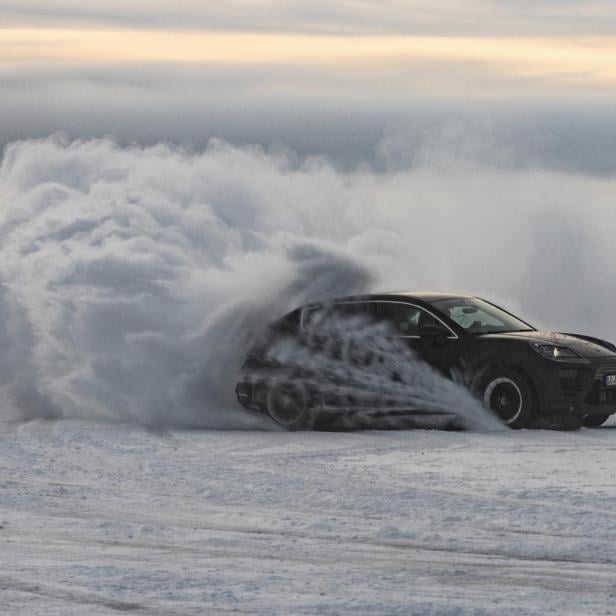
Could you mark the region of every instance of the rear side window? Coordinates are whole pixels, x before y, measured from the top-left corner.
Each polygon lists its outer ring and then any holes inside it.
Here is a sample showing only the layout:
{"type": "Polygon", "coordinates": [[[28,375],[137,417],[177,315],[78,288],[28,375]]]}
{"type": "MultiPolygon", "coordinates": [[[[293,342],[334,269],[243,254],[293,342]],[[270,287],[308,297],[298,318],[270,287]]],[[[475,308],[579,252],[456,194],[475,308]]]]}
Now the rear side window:
{"type": "Polygon", "coordinates": [[[323,317],[325,310],[321,307],[312,307],[303,309],[301,317],[301,325],[302,329],[313,329],[321,318],[323,317]]]}
{"type": "Polygon", "coordinates": [[[378,317],[379,321],[385,321],[394,331],[398,336],[418,336],[420,327],[426,325],[440,325],[440,323],[428,312],[418,307],[408,304],[392,302],[383,302],[378,305],[378,317]]]}
{"type": "Polygon", "coordinates": [[[331,314],[336,317],[345,318],[364,318],[374,322],[376,315],[376,308],[373,302],[350,302],[346,303],[336,304],[332,307],[331,314]]]}
{"type": "Polygon", "coordinates": [[[297,333],[299,325],[300,314],[298,309],[292,312],[291,312],[272,324],[270,328],[275,334],[289,335],[293,335],[297,333]]]}
{"type": "Polygon", "coordinates": [[[371,302],[347,302],[307,308],[303,310],[301,320],[303,329],[311,329],[318,327],[319,321],[333,319],[331,320],[364,319],[370,322],[374,322],[377,316],[376,305],[371,302]]]}

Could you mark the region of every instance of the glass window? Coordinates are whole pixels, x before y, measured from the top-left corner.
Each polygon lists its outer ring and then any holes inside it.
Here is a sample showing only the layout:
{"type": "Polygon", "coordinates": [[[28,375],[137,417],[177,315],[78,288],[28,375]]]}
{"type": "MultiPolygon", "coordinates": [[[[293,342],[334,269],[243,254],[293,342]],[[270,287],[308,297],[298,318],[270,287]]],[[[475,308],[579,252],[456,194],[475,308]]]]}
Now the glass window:
{"type": "Polygon", "coordinates": [[[338,319],[342,320],[349,319],[363,319],[367,321],[374,321],[376,317],[376,308],[374,303],[370,302],[349,302],[308,308],[304,309],[302,316],[302,328],[307,329],[315,327],[323,319],[338,319]]]}
{"type": "Polygon", "coordinates": [[[391,302],[383,302],[378,304],[378,310],[379,320],[383,320],[389,323],[393,328],[395,333],[401,336],[419,336],[419,328],[425,325],[437,325],[441,326],[440,322],[423,309],[408,304],[391,302]]]}
{"type": "Polygon", "coordinates": [[[303,329],[309,329],[313,328],[323,315],[323,308],[319,307],[312,307],[303,309],[301,319],[301,325],[303,329]]]}
{"type": "Polygon", "coordinates": [[[337,317],[344,318],[352,318],[356,317],[368,319],[373,321],[376,316],[376,312],[375,305],[370,302],[351,302],[336,304],[331,308],[331,314],[337,317]]]}
{"type": "Polygon", "coordinates": [[[532,331],[533,328],[516,317],[489,303],[477,298],[449,298],[431,301],[431,304],[440,312],[455,322],[469,333],[491,333],[521,331],[532,331]]]}

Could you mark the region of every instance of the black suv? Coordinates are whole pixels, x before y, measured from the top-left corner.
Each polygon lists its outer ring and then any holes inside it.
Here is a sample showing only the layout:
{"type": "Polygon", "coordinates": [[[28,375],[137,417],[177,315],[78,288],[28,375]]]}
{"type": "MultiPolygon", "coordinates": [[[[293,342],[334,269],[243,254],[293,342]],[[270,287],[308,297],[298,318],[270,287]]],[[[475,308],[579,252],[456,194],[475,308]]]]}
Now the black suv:
{"type": "MultiPolygon", "coordinates": [[[[340,349],[326,343],[335,336],[326,324],[335,321],[349,324],[347,337],[356,347],[349,363],[373,361],[362,352],[361,322],[383,338],[406,349],[410,358],[417,356],[442,374],[460,381],[510,428],[523,428],[548,423],[557,427],[601,426],[616,410],[616,345],[589,336],[539,331],[518,317],[488,301],[465,294],[424,293],[391,293],[346,297],[300,307],[270,325],[249,351],[242,368],[242,375],[236,389],[238,399],[244,407],[267,414],[278,423],[290,429],[312,428],[316,416],[325,412],[351,413],[353,404],[327,395],[329,390],[322,377],[316,379],[312,358],[327,352],[340,355],[340,349]]],[[[344,373],[339,371],[333,377],[340,386],[344,383],[344,373]]],[[[383,412],[390,412],[391,405],[383,404],[383,412]]],[[[378,407],[380,401],[373,399],[373,406],[378,407]]]]}

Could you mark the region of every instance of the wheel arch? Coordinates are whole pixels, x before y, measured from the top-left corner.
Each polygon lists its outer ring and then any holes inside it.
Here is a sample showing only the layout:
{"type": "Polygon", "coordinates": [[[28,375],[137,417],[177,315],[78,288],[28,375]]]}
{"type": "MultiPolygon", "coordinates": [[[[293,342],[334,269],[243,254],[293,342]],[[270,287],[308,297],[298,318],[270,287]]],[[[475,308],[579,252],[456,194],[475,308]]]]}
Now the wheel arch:
{"type": "Polygon", "coordinates": [[[529,371],[513,361],[501,358],[492,358],[481,363],[475,370],[471,389],[476,395],[480,388],[483,384],[488,375],[500,369],[508,369],[518,373],[527,380],[536,405],[537,410],[540,411],[542,405],[542,401],[539,392],[539,388],[535,380],[529,371]]]}

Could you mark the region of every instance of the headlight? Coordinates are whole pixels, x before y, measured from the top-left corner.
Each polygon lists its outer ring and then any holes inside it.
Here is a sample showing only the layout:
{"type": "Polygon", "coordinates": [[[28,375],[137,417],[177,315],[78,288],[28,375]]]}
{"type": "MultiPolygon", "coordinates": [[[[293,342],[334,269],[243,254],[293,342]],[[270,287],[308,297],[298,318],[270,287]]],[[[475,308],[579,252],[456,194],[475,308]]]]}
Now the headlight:
{"type": "Polygon", "coordinates": [[[530,343],[531,348],[546,358],[556,361],[565,362],[588,363],[588,360],[582,357],[570,349],[566,347],[548,343],[534,342],[530,343]]]}

